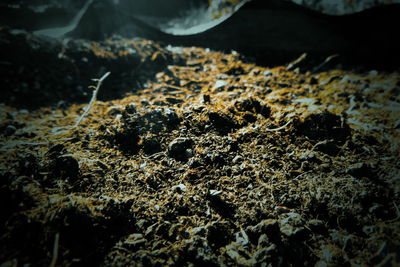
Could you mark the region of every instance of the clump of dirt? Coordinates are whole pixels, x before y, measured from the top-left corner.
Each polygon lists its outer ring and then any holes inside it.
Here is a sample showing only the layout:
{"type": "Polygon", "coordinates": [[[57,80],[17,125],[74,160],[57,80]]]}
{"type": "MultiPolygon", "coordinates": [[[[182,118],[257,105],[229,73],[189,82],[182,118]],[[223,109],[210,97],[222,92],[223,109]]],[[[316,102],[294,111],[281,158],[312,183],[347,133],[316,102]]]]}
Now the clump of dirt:
{"type": "Polygon", "coordinates": [[[82,265],[183,266],[274,266],[395,265],[400,263],[399,163],[399,90],[400,78],[398,73],[353,73],[336,70],[319,73],[304,73],[284,67],[268,68],[242,62],[238,53],[225,54],[204,49],[171,47],[167,50],[182,63],[164,68],[145,87],[119,99],[97,103],[77,128],[72,127],[86,106],[73,104],[63,109],[45,107],[29,112],[1,105],[1,161],[0,198],[6,205],[1,205],[0,259],[5,264],[15,266],[24,264],[47,265],[53,262],[60,266],[82,265]]]}

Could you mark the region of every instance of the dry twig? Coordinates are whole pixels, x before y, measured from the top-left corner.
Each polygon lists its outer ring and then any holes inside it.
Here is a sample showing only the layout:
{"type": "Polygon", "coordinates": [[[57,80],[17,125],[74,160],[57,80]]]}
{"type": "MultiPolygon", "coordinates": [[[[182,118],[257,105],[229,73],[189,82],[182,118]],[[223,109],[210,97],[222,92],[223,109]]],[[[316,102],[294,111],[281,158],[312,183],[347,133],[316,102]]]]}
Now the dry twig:
{"type": "Polygon", "coordinates": [[[289,120],[287,123],[282,126],[277,128],[270,129],[268,128],[264,130],[266,131],[278,131],[283,129],[289,125],[292,121],[293,120],[289,120]]]}
{"type": "Polygon", "coordinates": [[[83,114],[81,115],[74,126],[74,128],[78,126],[83,119],[89,112],[90,110],[93,106],[97,98],[97,95],[100,87],[102,83],[110,74],[110,72],[105,73],[100,79],[95,79],[93,80],[97,81],[97,85],[93,92],[92,98],[91,99],[83,114]]]}
{"type": "Polygon", "coordinates": [[[286,68],[288,71],[293,69],[301,62],[307,57],[307,53],[303,53],[301,56],[292,62],[288,64],[287,68],[286,68]]]}

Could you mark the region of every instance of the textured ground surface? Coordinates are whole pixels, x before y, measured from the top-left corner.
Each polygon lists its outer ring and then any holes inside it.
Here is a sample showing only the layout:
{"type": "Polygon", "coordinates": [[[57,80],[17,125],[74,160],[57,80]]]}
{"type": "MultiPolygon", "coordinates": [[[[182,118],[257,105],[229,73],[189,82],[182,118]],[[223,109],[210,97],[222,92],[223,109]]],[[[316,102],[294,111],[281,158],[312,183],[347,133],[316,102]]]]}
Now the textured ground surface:
{"type": "MultiPolygon", "coordinates": [[[[160,57],[175,58],[176,64],[167,66],[142,88],[132,88],[133,92],[114,100],[97,103],[77,127],[73,127],[86,105],[68,104],[61,109],[45,107],[29,111],[0,105],[1,126],[0,187],[1,206],[0,259],[7,266],[79,265],[134,266],[298,266],[370,265],[393,266],[400,263],[400,214],[399,210],[400,168],[400,77],[398,73],[379,73],[375,71],[354,73],[335,69],[325,72],[299,72],[294,65],[270,69],[242,62],[236,53],[224,54],[198,48],[163,48],[148,56],[152,61],[160,57]]],[[[98,45],[91,48],[104,58],[110,57],[106,47],[98,45]]],[[[106,80],[102,89],[112,90],[106,80]]],[[[120,47],[124,46],[124,40],[118,40],[120,47]]],[[[126,48],[133,44],[125,41],[126,48]]]]}

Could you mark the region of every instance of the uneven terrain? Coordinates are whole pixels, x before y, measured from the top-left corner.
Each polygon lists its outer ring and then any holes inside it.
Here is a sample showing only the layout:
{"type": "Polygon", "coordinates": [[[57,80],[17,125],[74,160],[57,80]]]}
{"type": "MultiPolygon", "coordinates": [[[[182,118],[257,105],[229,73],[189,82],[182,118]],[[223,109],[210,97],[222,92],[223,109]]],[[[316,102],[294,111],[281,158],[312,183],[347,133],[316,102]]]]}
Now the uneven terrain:
{"type": "MultiPolygon", "coordinates": [[[[107,100],[97,101],[85,117],[76,125],[86,106],[81,97],[90,101],[91,93],[77,97],[70,86],[78,81],[51,80],[47,85],[59,84],[57,96],[50,88],[36,98],[20,98],[33,92],[26,90],[19,95],[18,72],[7,75],[15,78],[0,108],[1,123],[0,194],[1,202],[0,259],[4,266],[86,266],[90,265],[119,266],[392,266],[400,264],[400,164],[400,77],[398,72],[380,72],[373,70],[342,70],[340,66],[305,68],[296,63],[269,69],[244,60],[237,52],[221,53],[202,48],[162,47],[151,42],[135,41],[117,38],[101,43],[91,43],[82,47],[82,62],[71,60],[69,66],[88,64],[96,58],[98,64],[123,60],[124,68],[114,69],[99,90],[107,100]],[[142,85],[129,81],[131,54],[143,47],[152,52],[138,65],[141,69],[158,60],[165,64],[142,85]],[[23,108],[24,102],[39,101],[31,104],[29,110],[23,108]],[[55,106],[50,100],[55,98],[65,101],[55,106]]],[[[46,85],[46,77],[39,64],[33,77],[39,81],[37,92],[46,85]]],[[[110,68],[97,68],[98,79],[110,68]]],[[[68,48],[57,61],[68,60],[68,48]]],[[[85,72],[98,67],[89,65],[85,72]]]]}

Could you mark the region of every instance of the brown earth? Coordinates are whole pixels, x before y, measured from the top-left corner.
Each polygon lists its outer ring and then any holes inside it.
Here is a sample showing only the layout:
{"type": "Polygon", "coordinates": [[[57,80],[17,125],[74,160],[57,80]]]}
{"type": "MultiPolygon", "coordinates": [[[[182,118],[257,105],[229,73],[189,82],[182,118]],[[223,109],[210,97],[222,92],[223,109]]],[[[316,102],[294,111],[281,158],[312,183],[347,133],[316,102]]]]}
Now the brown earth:
{"type": "MultiPolygon", "coordinates": [[[[44,107],[30,111],[1,105],[1,160],[0,171],[1,222],[0,259],[4,266],[83,266],[94,265],[117,266],[313,266],[394,266],[400,264],[400,164],[400,77],[398,72],[387,73],[374,71],[357,73],[335,69],[324,72],[300,72],[296,66],[268,68],[243,62],[237,53],[225,54],[200,48],[168,47],[153,51],[149,61],[162,57],[175,58],[176,64],[167,66],[142,88],[137,88],[119,99],[97,102],[78,126],[73,127],[86,105],[69,103],[65,108],[44,107]]],[[[91,51],[104,58],[111,57],[105,46],[92,42],[91,51]]],[[[129,40],[118,40],[119,44],[130,46],[129,40]]],[[[112,72],[109,79],[122,73],[112,72]]]]}

